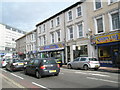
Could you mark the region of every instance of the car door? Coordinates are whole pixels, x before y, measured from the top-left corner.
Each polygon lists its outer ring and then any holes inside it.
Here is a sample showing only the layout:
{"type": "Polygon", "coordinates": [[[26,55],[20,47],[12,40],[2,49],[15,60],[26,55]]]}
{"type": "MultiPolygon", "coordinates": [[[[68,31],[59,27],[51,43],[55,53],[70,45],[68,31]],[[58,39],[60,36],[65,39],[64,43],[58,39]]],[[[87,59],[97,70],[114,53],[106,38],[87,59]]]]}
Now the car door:
{"type": "Polygon", "coordinates": [[[31,71],[32,69],[31,73],[34,74],[35,74],[37,67],[38,69],[39,64],[39,60],[37,59],[36,58],[31,66],[31,71]]]}
{"type": "Polygon", "coordinates": [[[31,60],[26,67],[27,71],[27,72],[32,74],[32,67],[31,69],[33,62],[34,64],[34,60],[31,60]]]}
{"type": "Polygon", "coordinates": [[[86,62],[87,59],[83,57],[81,57],[79,62],[78,65],[79,68],[83,68],[83,66],[87,61],[86,62]]]}
{"type": "Polygon", "coordinates": [[[78,68],[77,65],[78,67],[77,63],[78,65],[79,58],[78,58],[74,59],[74,61],[72,63],[72,68],[78,68]]]}

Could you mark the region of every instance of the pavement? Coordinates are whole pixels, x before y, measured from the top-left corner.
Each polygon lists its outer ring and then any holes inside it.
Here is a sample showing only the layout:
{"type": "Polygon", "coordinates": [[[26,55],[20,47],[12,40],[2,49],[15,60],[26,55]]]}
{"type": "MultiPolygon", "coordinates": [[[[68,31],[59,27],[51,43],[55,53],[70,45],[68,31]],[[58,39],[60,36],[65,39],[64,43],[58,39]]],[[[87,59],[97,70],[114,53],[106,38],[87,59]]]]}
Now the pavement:
{"type": "MultiPolygon", "coordinates": [[[[99,71],[104,72],[105,72],[118,73],[120,73],[120,69],[119,68],[111,67],[101,67],[100,66],[99,71]]],[[[63,65],[62,68],[67,68],[67,65],[63,65]]]]}

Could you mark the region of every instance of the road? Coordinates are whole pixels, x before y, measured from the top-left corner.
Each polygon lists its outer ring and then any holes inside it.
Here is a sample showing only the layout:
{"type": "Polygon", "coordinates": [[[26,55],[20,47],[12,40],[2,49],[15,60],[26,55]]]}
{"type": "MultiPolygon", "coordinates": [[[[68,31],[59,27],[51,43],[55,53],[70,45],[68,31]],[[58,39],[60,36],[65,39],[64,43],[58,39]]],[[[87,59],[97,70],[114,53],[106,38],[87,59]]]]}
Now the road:
{"type": "Polygon", "coordinates": [[[51,89],[56,88],[90,88],[88,89],[93,88],[118,88],[120,85],[120,80],[119,82],[118,77],[119,75],[116,73],[103,72],[90,70],[89,71],[79,70],[69,69],[61,68],[61,72],[60,72],[59,76],[47,76],[40,79],[38,79],[33,76],[29,75],[25,75],[23,71],[19,71],[13,72],[7,71],[2,68],[0,70],[2,72],[1,75],[10,79],[8,80],[10,81],[14,84],[19,88],[42,88],[50,90],[49,89],[53,90],[51,89]]]}

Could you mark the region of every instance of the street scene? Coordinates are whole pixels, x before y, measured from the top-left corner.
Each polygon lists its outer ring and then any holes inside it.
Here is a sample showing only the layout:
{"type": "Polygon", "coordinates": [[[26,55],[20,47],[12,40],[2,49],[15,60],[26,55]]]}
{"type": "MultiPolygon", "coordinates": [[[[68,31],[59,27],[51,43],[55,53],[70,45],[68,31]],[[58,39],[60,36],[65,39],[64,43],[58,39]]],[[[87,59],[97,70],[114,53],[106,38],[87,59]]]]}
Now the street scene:
{"type": "Polygon", "coordinates": [[[5,89],[26,89],[55,90],[73,89],[77,90],[100,90],[104,89],[107,90],[120,90],[120,28],[120,0],[72,0],[68,2],[66,1],[56,1],[52,0],[48,2],[49,1],[38,1],[40,0],[32,1],[16,1],[12,0],[10,1],[4,1],[0,4],[2,16],[0,14],[0,88],[4,90],[5,89]]]}

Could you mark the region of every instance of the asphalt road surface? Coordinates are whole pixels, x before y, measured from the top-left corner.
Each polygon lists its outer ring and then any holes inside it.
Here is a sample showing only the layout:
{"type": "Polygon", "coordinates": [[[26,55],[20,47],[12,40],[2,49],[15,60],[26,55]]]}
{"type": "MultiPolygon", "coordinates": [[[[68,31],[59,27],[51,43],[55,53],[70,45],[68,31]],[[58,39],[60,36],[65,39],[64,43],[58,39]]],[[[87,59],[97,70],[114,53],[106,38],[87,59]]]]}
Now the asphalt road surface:
{"type": "MultiPolygon", "coordinates": [[[[25,75],[23,71],[19,71],[13,72],[7,71],[3,68],[0,68],[0,72],[3,72],[0,74],[6,78],[8,78],[10,82],[14,85],[15,85],[19,88],[41,88],[49,90],[49,89],[51,90],[55,88],[59,89],[59,88],[63,89],[64,87],[64,89],[71,88],[77,88],[75,89],[84,88],[90,88],[88,89],[95,88],[119,88],[120,90],[120,81],[118,80],[119,78],[119,74],[115,73],[104,72],[89,70],[88,71],[82,70],[67,69],[61,68],[61,72],[60,72],[59,76],[47,76],[40,79],[35,78],[35,76],[27,75],[25,75]]],[[[4,84],[2,84],[3,86],[4,88],[4,84]]]]}

